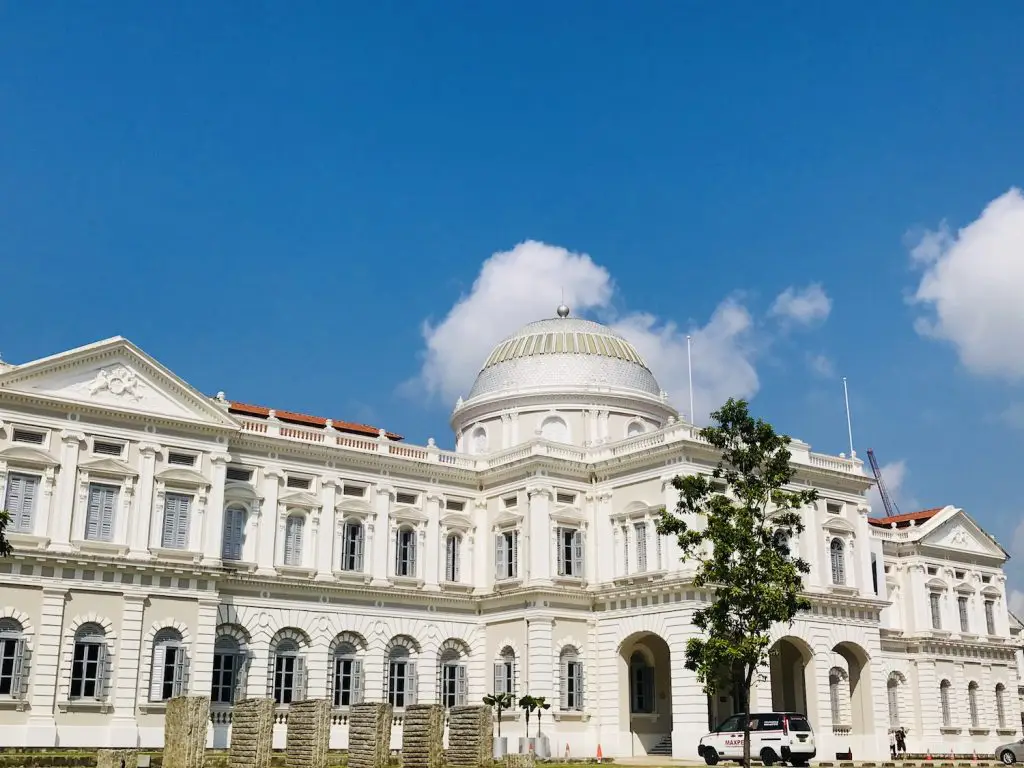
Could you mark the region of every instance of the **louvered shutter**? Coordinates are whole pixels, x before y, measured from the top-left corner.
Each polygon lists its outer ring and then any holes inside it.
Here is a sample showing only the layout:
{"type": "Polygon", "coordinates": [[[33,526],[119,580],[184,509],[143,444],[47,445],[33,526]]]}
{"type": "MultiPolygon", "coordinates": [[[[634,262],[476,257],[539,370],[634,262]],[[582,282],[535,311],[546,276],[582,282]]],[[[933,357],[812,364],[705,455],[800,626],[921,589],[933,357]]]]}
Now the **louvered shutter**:
{"type": "Polygon", "coordinates": [[[188,537],[190,526],[191,506],[192,498],[189,496],[179,496],[178,504],[177,527],[175,534],[175,547],[179,549],[184,550],[188,548],[188,537]]]}
{"type": "Polygon", "coordinates": [[[343,660],[336,655],[329,658],[327,678],[327,700],[331,702],[331,706],[339,706],[342,687],[343,660]]]}
{"type": "Polygon", "coordinates": [[[585,691],[584,666],[582,662],[575,662],[576,671],[576,695],[575,708],[582,711],[584,709],[585,691]]]}
{"type": "Polygon", "coordinates": [[[302,561],[302,545],[304,520],[301,516],[293,515],[287,518],[285,535],[284,558],[284,564],[294,566],[301,565],[302,561]]]}
{"type": "Polygon", "coordinates": [[[417,703],[418,685],[418,680],[415,662],[406,662],[407,697],[406,706],[417,703]]]}
{"type": "Polygon", "coordinates": [[[497,581],[506,578],[506,562],[507,558],[506,549],[506,539],[504,535],[499,533],[496,537],[495,544],[495,577],[497,581]]]}
{"type": "Polygon", "coordinates": [[[399,529],[395,534],[395,552],[394,571],[395,575],[402,575],[402,556],[403,558],[402,548],[403,532],[399,529]]]}
{"type": "Polygon", "coordinates": [[[224,538],[222,550],[222,558],[228,560],[241,560],[243,545],[245,514],[241,508],[231,507],[226,510],[224,528],[224,538]]]}
{"type": "Polygon", "coordinates": [[[417,566],[417,537],[415,531],[410,531],[408,535],[408,571],[407,575],[411,577],[416,577],[418,573],[417,566]]]}
{"type": "Polygon", "coordinates": [[[107,662],[107,650],[105,642],[98,644],[96,685],[94,695],[94,699],[103,701],[106,697],[105,690],[106,686],[107,672],[106,666],[107,662]]]}
{"type": "Polygon", "coordinates": [[[280,703],[275,696],[275,682],[277,663],[278,659],[275,653],[271,653],[269,659],[267,675],[267,696],[275,701],[275,703],[280,703]]]}
{"type": "Polygon", "coordinates": [[[364,527],[360,524],[354,524],[354,570],[361,573],[364,569],[363,564],[364,536],[364,527]]]}
{"type": "Polygon", "coordinates": [[[176,539],[178,508],[178,501],[179,497],[175,494],[166,494],[165,498],[162,535],[161,540],[161,546],[164,548],[174,548],[176,539]]]}
{"type": "Polygon", "coordinates": [[[572,667],[572,663],[563,659],[560,664],[560,671],[559,675],[560,687],[559,693],[560,705],[560,710],[566,710],[570,709],[570,700],[569,696],[570,690],[570,678],[572,667]]]}
{"type": "Polygon", "coordinates": [[[294,667],[292,699],[293,702],[302,701],[306,699],[306,674],[305,659],[301,655],[294,658],[294,667]]]}
{"type": "Polygon", "coordinates": [[[4,508],[13,515],[20,513],[21,506],[24,493],[25,477],[21,475],[13,474],[8,476],[5,498],[5,504],[4,508]]]}
{"type": "Polygon", "coordinates": [[[467,671],[465,665],[460,664],[456,668],[456,706],[464,706],[467,702],[467,671]]]}
{"type": "Polygon", "coordinates": [[[352,687],[350,700],[352,704],[362,703],[364,686],[363,683],[363,670],[361,660],[356,659],[352,661],[351,672],[352,687]]]}
{"type": "Polygon", "coordinates": [[[519,531],[514,531],[511,536],[511,569],[510,578],[519,578],[518,569],[519,531]]]}
{"type": "Polygon", "coordinates": [[[583,566],[584,556],[584,533],[578,530],[573,533],[572,540],[573,576],[579,578],[583,578],[584,572],[583,566]]]}
{"type": "Polygon", "coordinates": [[[505,664],[501,662],[494,664],[493,673],[493,694],[500,695],[507,693],[505,689],[506,678],[505,673],[505,664]]]}
{"type": "Polygon", "coordinates": [[[22,532],[31,532],[32,528],[34,507],[38,486],[38,478],[24,475],[13,474],[8,477],[8,487],[6,505],[6,510],[11,514],[11,529],[22,532]]]}
{"type": "Polygon", "coordinates": [[[15,641],[15,645],[13,661],[12,680],[10,692],[12,697],[19,699],[23,698],[27,690],[27,672],[26,658],[27,650],[24,638],[22,638],[15,641]]]}
{"type": "Polygon", "coordinates": [[[187,652],[184,647],[179,646],[176,650],[174,672],[174,683],[172,696],[181,696],[186,695],[188,691],[189,671],[189,660],[187,652]]]}
{"type": "Polygon", "coordinates": [[[113,540],[114,518],[117,497],[118,493],[116,488],[108,487],[103,489],[101,517],[99,529],[99,536],[100,540],[108,542],[113,540]]]}
{"type": "Polygon", "coordinates": [[[564,577],[567,573],[566,569],[565,548],[566,529],[559,527],[556,530],[557,570],[557,574],[564,577]]]}
{"type": "Polygon", "coordinates": [[[162,700],[162,688],[167,648],[163,644],[153,646],[150,688],[150,701],[156,702],[162,700]]]}
{"type": "Polygon", "coordinates": [[[88,498],[88,503],[86,519],[86,527],[85,536],[87,540],[100,540],[101,520],[103,513],[103,493],[102,489],[96,486],[90,486],[88,498]]]}

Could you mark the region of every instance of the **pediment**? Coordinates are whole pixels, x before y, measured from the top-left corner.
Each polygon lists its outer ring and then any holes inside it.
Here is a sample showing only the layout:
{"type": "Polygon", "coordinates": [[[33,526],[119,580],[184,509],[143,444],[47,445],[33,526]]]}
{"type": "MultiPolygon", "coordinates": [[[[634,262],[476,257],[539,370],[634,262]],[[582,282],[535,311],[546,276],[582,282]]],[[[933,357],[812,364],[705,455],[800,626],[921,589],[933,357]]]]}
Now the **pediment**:
{"type": "Polygon", "coordinates": [[[176,468],[168,468],[156,474],[155,479],[165,484],[195,486],[201,486],[210,485],[210,481],[198,472],[185,468],[178,467],[176,468]]]}
{"type": "Polygon", "coordinates": [[[256,492],[255,488],[250,483],[239,481],[228,481],[225,486],[225,499],[237,501],[254,501],[261,498],[256,492]]]}
{"type": "Polygon", "coordinates": [[[282,495],[279,499],[279,503],[289,507],[294,507],[310,509],[319,508],[322,504],[321,500],[315,496],[307,492],[296,491],[298,492],[289,493],[282,495]]]}
{"type": "Polygon", "coordinates": [[[453,530],[469,531],[474,527],[472,521],[463,515],[455,514],[450,514],[441,519],[442,525],[453,530]]]}
{"type": "Polygon", "coordinates": [[[59,466],[59,462],[54,459],[47,453],[38,449],[25,446],[12,446],[0,451],[0,461],[15,464],[48,467],[54,467],[59,466]]]}
{"type": "Polygon", "coordinates": [[[18,366],[0,375],[0,393],[7,392],[68,404],[79,404],[100,409],[131,413],[150,418],[195,423],[226,429],[240,429],[238,422],[213,402],[126,339],[116,337],[18,366]]]}
{"type": "Polygon", "coordinates": [[[360,500],[348,499],[336,504],[335,508],[338,512],[358,515],[363,517],[373,514],[373,508],[368,502],[360,500]]]}
{"type": "Polygon", "coordinates": [[[584,521],[585,517],[579,510],[572,507],[564,506],[555,508],[550,514],[550,517],[556,521],[575,523],[580,523],[584,521]]]}
{"type": "Polygon", "coordinates": [[[87,460],[79,463],[79,469],[90,474],[101,474],[125,477],[137,477],[139,473],[127,464],[117,459],[107,457],[105,458],[87,460]]]}
{"type": "Polygon", "coordinates": [[[958,510],[922,537],[921,541],[923,545],[1000,559],[1007,559],[1009,554],[997,543],[966,514],[962,510],[958,510]]]}
{"type": "Polygon", "coordinates": [[[422,512],[412,507],[403,506],[392,509],[391,516],[396,520],[415,523],[423,523],[427,522],[429,518],[422,512]]]}
{"type": "Polygon", "coordinates": [[[494,527],[501,528],[514,527],[520,525],[523,519],[523,516],[506,511],[498,515],[493,524],[494,527]]]}
{"type": "Polygon", "coordinates": [[[849,534],[853,534],[857,531],[849,521],[842,517],[830,514],[821,523],[822,529],[849,534]]]}

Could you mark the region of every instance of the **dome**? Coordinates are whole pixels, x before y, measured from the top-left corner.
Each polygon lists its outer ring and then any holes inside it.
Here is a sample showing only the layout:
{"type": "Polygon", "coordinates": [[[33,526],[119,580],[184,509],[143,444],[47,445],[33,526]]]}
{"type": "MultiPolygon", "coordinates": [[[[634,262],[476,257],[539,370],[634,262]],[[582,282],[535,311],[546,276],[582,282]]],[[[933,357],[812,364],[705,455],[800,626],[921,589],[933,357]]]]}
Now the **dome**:
{"type": "Polygon", "coordinates": [[[634,346],[608,327],[592,321],[569,317],[568,307],[560,306],[556,317],[530,323],[496,345],[481,369],[467,399],[467,403],[500,395],[546,391],[569,392],[611,392],[661,400],[661,387],[634,346]]]}

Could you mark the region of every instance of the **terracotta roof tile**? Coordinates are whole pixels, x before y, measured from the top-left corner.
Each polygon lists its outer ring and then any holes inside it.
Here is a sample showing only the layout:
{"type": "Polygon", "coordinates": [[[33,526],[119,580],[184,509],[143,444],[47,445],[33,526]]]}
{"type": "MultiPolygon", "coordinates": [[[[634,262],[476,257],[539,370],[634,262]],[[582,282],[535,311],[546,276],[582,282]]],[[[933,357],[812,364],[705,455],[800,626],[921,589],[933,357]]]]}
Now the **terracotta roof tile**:
{"type": "Polygon", "coordinates": [[[933,517],[946,507],[942,507],[901,514],[890,517],[883,517],[869,518],[869,523],[878,527],[888,528],[894,525],[897,527],[907,527],[914,523],[920,523],[933,517]]]}
{"type": "MultiPolygon", "coordinates": [[[[327,418],[312,416],[284,410],[275,410],[275,417],[283,422],[306,426],[322,428],[326,427],[327,418]]],[[[373,437],[377,437],[380,431],[377,427],[339,420],[332,420],[333,428],[339,431],[373,437]]],[[[229,412],[241,415],[259,418],[268,418],[271,410],[267,407],[232,401],[229,401],[229,412]]],[[[394,433],[386,432],[388,439],[394,441],[403,440],[402,436],[394,433]]]]}

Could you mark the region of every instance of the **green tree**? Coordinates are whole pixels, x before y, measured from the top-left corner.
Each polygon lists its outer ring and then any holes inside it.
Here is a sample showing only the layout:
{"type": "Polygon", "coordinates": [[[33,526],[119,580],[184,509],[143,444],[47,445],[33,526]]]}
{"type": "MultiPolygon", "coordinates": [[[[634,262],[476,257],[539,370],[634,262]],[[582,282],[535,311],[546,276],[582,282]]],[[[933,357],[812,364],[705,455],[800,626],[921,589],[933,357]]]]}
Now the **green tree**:
{"type": "Polygon", "coordinates": [[[511,707],[513,703],[513,696],[509,693],[494,693],[483,698],[483,703],[494,708],[496,712],[497,724],[497,737],[501,739],[501,715],[503,711],[511,707]]]}
{"type": "Polygon", "coordinates": [[[12,549],[10,544],[6,537],[5,533],[11,520],[9,512],[0,509],[0,557],[6,557],[10,556],[12,549]]]}
{"type": "Polygon", "coordinates": [[[541,718],[544,711],[550,709],[551,705],[546,702],[546,697],[535,697],[534,701],[537,713],[537,737],[541,738],[541,718]]]}
{"type": "Polygon", "coordinates": [[[535,697],[529,695],[525,695],[519,699],[518,706],[525,712],[526,730],[527,738],[529,733],[529,723],[531,714],[537,709],[537,701],[535,697]]]}
{"type": "MultiPolygon", "coordinates": [[[[731,682],[741,690],[745,712],[755,674],[768,662],[772,627],[779,623],[791,623],[798,612],[810,607],[803,593],[802,575],[810,571],[807,563],[791,553],[790,540],[804,529],[799,510],[817,500],[816,490],[787,491],[795,473],[790,463],[789,437],[777,434],[771,425],[750,415],[746,401],[730,399],[711,416],[714,424],[701,430],[699,435],[719,452],[720,459],[710,478],[702,474],[674,478],[673,485],[680,493],[676,511],[663,510],[658,527],[660,533],[677,536],[683,559],[697,562],[693,585],[712,589],[712,602],[695,612],[693,622],[703,635],[689,640],[685,650],[685,667],[694,672],[710,696],[731,682]]],[[[744,720],[744,764],[750,766],[750,721],[744,720]]]]}

